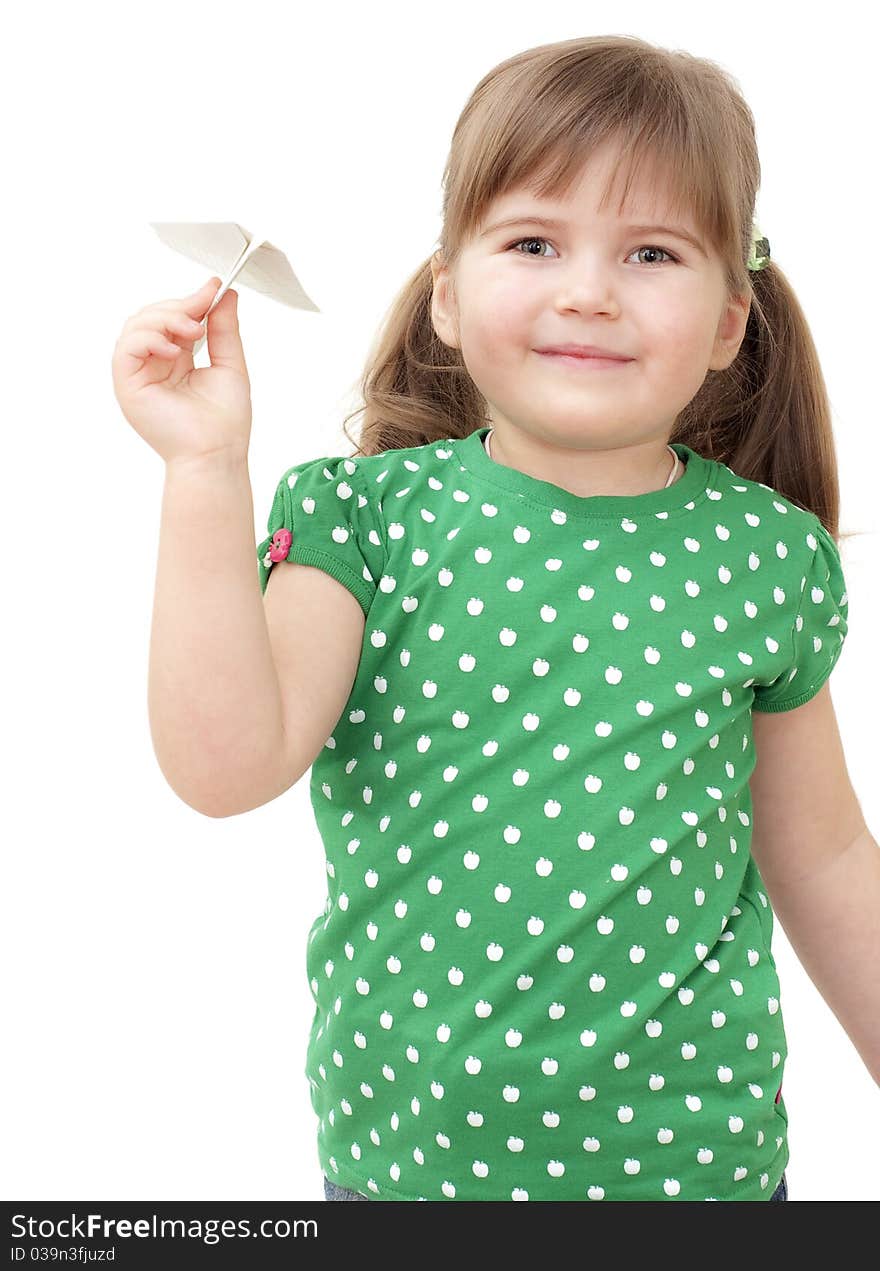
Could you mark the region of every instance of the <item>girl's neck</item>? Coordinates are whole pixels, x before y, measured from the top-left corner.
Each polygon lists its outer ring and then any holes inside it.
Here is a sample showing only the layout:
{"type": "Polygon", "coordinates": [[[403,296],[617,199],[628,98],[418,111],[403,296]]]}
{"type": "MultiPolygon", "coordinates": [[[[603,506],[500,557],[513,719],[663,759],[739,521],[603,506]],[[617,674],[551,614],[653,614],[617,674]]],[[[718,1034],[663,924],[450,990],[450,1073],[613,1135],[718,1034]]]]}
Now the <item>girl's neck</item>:
{"type": "MultiPolygon", "coordinates": [[[[678,455],[672,447],[667,444],[667,449],[671,455],[673,460],[672,466],[668,477],[663,488],[667,488],[676,482],[683,474],[684,468],[678,455]]],[[[494,428],[490,428],[484,440],[484,448],[489,458],[494,460],[492,455],[490,446],[494,428]]]]}

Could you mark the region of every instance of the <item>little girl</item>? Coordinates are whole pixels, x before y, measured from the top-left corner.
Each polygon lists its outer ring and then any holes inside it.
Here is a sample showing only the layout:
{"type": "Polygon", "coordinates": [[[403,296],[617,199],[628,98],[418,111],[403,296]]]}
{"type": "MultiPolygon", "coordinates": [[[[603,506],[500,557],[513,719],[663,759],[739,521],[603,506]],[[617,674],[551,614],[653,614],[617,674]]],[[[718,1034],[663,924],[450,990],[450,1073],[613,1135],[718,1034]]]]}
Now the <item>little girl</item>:
{"type": "Polygon", "coordinates": [[[188,299],[150,305],[126,323],[113,360],[117,395],[128,419],[167,462],[150,674],[151,727],[159,764],[180,797],[210,816],[235,815],[273,799],[311,768],[311,800],[327,855],[328,901],[308,933],[307,970],[315,1004],[306,1064],[327,1198],[397,1200],[785,1200],[789,1153],[782,1083],[787,1047],[771,941],[776,907],[799,885],[789,936],[810,943],[811,968],[837,965],[820,986],[874,1071],[880,1072],[877,1038],[862,1021],[875,961],[864,957],[880,894],[876,849],[844,770],[826,685],[847,633],[847,595],[837,547],[838,490],[828,403],[814,347],[798,303],[752,220],[760,172],[751,114],[729,77],[712,63],[628,37],[593,37],[534,48],[502,62],[477,85],[457,125],[446,172],[442,243],[400,294],[364,381],[365,423],[356,456],[329,455],[292,465],[279,478],[254,574],[247,458],[251,402],[233,292],[208,317],[209,367],[194,370],[191,351],[219,278],[188,299]],[[808,758],[824,763],[823,781],[796,780],[808,758]],[[850,848],[845,894],[835,863],[850,848]],[[801,881],[822,865],[822,893],[801,881]],[[622,199],[609,206],[612,185],[626,176],[622,199]]]}

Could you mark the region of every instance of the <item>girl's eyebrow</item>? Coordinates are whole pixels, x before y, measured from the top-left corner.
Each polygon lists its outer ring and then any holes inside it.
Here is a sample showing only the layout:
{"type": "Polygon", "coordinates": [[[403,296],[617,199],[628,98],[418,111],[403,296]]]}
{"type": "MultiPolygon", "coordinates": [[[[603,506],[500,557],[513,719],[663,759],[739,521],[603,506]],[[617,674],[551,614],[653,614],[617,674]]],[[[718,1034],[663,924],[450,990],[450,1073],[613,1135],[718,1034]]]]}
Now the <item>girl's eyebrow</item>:
{"type": "MultiPolygon", "coordinates": [[[[536,225],[551,229],[565,228],[565,222],[556,219],[530,215],[515,215],[494,223],[483,231],[480,237],[484,237],[499,229],[516,225],[536,225]]],[[[625,228],[631,232],[666,233],[689,243],[708,259],[707,253],[700,241],[682,227],[628,224],[625,228]]]]}

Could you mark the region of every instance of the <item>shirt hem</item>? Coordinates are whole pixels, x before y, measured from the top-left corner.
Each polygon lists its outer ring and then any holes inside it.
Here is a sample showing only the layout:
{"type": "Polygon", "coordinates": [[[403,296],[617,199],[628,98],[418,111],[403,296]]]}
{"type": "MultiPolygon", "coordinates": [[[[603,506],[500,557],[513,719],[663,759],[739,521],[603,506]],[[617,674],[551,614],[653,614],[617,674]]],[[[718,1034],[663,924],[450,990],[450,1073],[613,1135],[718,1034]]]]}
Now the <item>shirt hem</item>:
{"type": "Polygon", "coordinates": [[[407,1195],[395,1192],[391,1195],[386,1195],[381,1192],[374,1191],[369,1187],[368,1180],[354,1175],[344,1175],[338,1172],[334,1174],[329,1168],[322,1166],[322,1173],[336,1186],[360,1192],[371,1200],[394,1200],[409,1201],[428,1200],[424,1197],[407,1195]]]}
{"type": "MultiPolygon", "coordinates": [[[[352,1191],[358,1191],[368,1199],[373,1200],[429,1201],[428,1197],[404,1195],[399,1193],[387,1195],[371,1190],[367,1180],[354,1175],[333,1174],[328,1167],[322,1166],[322,1173],[337,1186],[352,1191]]],[[[789,1163],[790,1153],[786,1151],[785,1159],[778,1177],[772,1186],[768,1183],[766,1190],[767,1194],[760,1199],[769,1201],[779,1187],[786,1169],[789,1163]]],[[[584,1203],[589,1199],[585,1197],[574,1203],[584,1203]]]]}
{"type": "Polygon", "coordinates": [[[756,696],[753,701],[753,709],[768,713],[782,712],[795,708],[814,698],[830,676],[830,672],[822,680],[809,689],[802,692],[798,696],[780,701],[763,701],[756,696]]]}
{"type": "Polygon", "coordinates": [[[297,545],[295,541],[286,559],[293,562],[316,567],[329,574],[351,591],[360,604],[366,617],[369,612],[373,597],[365,583],[347,566],[332,556],[312,547],[297,545]]]}

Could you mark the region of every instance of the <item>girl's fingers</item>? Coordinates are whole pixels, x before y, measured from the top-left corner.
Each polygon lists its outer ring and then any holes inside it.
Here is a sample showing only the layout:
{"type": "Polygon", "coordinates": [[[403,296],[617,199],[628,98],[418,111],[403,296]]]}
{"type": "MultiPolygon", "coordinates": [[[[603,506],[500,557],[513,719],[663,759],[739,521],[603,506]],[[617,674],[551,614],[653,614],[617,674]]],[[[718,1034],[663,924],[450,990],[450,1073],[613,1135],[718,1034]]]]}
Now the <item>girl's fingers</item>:
{"type": "MultiPolygon", "coordinates": [[[[176,359],[183,350],[158,332],[152,329],[144,328],[129,335],[124,344],[122,351],[124,355],[142,363],[151,355],[170,360],[176,359]]],[[[138,368],[130,366],[125,373],[129,374],[138,368]]]]}
{"type": "Polygon", "coordinates": [[[199,313],[203,316],[207,310],[221,282],[220,278],[215,276],[203,285],[200,289],[183,299],[171,298],[153,303],[144,307],[128,319],[126,325],[136,323],[141,326],[145,317],[153,318],[157,314],[172,312],[199,313]]]}
{"type": "MultiPolygon", "coordinates": [[[[183,299],[170,299],[147,306],[127,319],[123,326],[118,343],[127,356],[142,363],[151,355],[165,359],[175,359],[183,352],[192,355],[195,342],[205,334],[206,322],[204,316],[221,281],[219,277],[214,276],[190,296],[183,299]]],[[[131,371],[136,368],[130,363],[131,371]]]]}
{"type": "Polygon", "coordinates": [[[186,339],[198,340],[204,332],[204,322],[199,322],[185,313],[175,310],[161,310],[147,315],[136,315],[130,320],[134,325],[128,327],[127,333],[150,330],[161,333],[167,332],[176,333],[186,339]]]}
{"type": "Polygon", "coordinates": [[[184,313],[173,313],[167,316],[166,328],[193,339],[199,338],[204,328],[204,323],[196,320],[184,313]]]}

